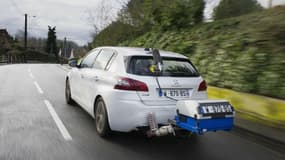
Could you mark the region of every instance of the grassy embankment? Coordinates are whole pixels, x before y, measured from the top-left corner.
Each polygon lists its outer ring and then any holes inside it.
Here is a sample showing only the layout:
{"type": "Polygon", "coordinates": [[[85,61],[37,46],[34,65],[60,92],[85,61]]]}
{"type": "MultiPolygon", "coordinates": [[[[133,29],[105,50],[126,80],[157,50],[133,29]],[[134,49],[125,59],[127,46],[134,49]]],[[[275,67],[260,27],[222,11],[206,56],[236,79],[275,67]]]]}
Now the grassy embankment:
{"type": "Polygon", "coordinates": [[[178,52],[188,56],[198,69],[209,85],[214,86],[209,88],[209,96],[212,98],[225,98],[231,101],[238,111],[249,113],[257,116],[250,116],[251,118],[260,117],[262,123],[265,119],[267,124],[274,125],[278,123],[285,124],[285,102],[277,99],[285,99],[285,6],[283,6],[243,16],[197,25],[195,27],[186,29],[165,31],[153,30],[131,42],[125,42],[120,45],[147,47],[151,47],[178,52]]]}

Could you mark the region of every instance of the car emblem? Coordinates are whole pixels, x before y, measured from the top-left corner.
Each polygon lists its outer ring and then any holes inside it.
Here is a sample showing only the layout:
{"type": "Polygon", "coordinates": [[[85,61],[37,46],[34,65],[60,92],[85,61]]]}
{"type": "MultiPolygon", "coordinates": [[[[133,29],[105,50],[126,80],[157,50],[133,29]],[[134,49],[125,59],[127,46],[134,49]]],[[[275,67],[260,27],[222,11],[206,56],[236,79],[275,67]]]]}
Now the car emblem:
{"type": "Polygon", "coordinates": [[[180,86],[178,80],[173,80],[173,86],[180,86]]]}

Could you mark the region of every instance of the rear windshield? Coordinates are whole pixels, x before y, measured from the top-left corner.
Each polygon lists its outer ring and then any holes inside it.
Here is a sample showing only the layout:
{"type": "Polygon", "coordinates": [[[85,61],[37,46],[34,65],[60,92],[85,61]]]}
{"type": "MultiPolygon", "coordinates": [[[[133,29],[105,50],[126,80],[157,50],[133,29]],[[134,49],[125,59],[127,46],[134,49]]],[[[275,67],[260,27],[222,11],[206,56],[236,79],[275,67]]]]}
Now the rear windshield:
{"type": "MultiPolygon", "coordinates": [[[[189,60],[187,59],[180,58],[162,57],[163,61],[163,70],[160,76],[180,77],[195,77],[199,76],[199,74],[195,68],[189,60]]],[[[153,57],[149,56],[134,56],[130,58],[129,64],[126,72],[137,75],[149,76],[153,76],[153,74],[150,70],[150,66],[153,65],[153,57]]]]}

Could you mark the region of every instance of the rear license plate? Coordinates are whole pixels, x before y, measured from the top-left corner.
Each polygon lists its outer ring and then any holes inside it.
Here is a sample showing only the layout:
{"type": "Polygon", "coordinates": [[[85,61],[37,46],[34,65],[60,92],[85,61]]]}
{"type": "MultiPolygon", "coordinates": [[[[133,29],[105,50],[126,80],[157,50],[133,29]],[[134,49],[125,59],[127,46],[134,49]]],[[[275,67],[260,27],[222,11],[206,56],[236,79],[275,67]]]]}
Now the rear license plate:
{"type": "Polygon", "coordinates": [[[223,103],[219,104],[212,104],[202,105],[200,110],[202,114],[210,114],[225,113],[232,113],[233,111],[232,106],[230,104],[226,103],[223,103]]]}
{"type": "Polygon", "coordinates": [[[164,95],[167,95],[168,97],[181,98],[186,98],[190,97],[190,89],[166,89],[164,90],[163,91],[164,95]]]}

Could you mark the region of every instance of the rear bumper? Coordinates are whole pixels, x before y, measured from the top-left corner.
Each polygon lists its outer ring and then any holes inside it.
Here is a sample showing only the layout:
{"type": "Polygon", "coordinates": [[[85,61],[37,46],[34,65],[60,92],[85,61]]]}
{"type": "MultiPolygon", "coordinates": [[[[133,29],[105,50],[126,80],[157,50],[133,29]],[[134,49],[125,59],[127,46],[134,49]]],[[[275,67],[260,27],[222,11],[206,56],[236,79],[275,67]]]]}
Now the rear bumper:
{"type": "Polygon", "coordinates": [[[152,106],[148,106],[144,104],[140,101],[120,100],[117,100],[115,101],[109,102],[108,107],[108,112],[109,122],[111,130],[124,132],[128,132],[134,130],[135,130],[139,127],[149,126],[148,125],[147,117],[150,112],[151,112],[155,114],[156,120],[158,124],[166,124],[168,123],[168,119],[174,119],[176,114],[176,106],[174,105],[152,106]]]}
{"type": "MultiPolygon", "coordinates": [[[[176,102],[159,102],[154,100],[152,101],[146,101],[142,102],[136,92],[123,91],[117,90],[111,90],[105,92],[101,94],[106,104],[108,113],[109,123],[111,130],[124,132],[128,132],[133,130],[137,130],[138,127],[143,127],[148,126],[148,122],[147,117],[150,112],[154,113],[156,120],[158,124],[168,124],[168,119],[174,119],[176,114],[176,102]]],[[[207,97],[206,92],[201,92],[200,94],[196,94],[193,98],[198,99],[206,99],[207,97]]]]}

